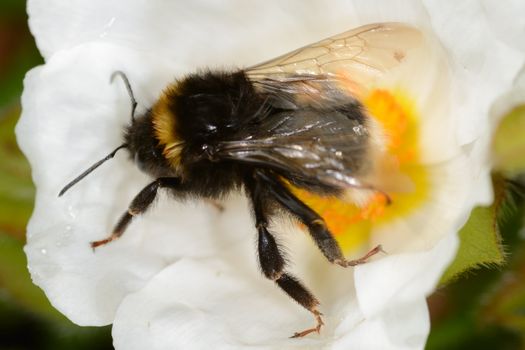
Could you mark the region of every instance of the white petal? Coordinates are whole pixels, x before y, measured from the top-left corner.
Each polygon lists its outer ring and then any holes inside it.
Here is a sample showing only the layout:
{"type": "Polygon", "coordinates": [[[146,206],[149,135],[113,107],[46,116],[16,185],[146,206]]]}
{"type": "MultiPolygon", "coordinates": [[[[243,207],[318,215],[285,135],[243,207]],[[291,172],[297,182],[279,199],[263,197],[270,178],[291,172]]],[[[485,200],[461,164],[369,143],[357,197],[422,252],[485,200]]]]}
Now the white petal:
{"type": "MultiPolygon", "coordinates": [[[[523,62],[523,53],[507,45],[494,35],[493,29],[489,25],[491,14],[487,13],[481,2],[476,0],[471,0],[459,2],[446,2],[430,0],[425,0],[424,3],[431,15],[431,23],[451,57],[451,62],[454,62],[452,74],[457,78],[457,84],[452,91],[455,101],[456,108],[454,112],[459,122],[456,131],[460,144],[468,144],[484,133],[489,124],[488,113],[491,104],[500,93],[508,89],[515,75],[523,62]]],[[[525,3],[518,4],[514,3],[516,13],[525,12],[525,3]]],[[[523,20],[514,15],[504,19],[510,23],[517,23],[523,20]]]]}
{"type": "MultiPolygon", "coordinates": [[[[257,345],[262,345],[274,342],[282,346],[289,346],[295,343],[304,347],[305,343],[293,342],[288,339],[295,327],[307,326],[301,318],[301,311],[283,295],[281,299],[275,296],[278,292],[271,282],[264,283],[264,279],[253,279],[251,273],[240,266],[234,268],[220,260],[210,259],[199,261],[184,259],[158,274],[145,288],[125,299],[116,317],[113,330],[116,349],[205,349],[214,344],[220,349],[238,348],[242,345],[247,347],[257,345]]],[[[321,345],[318,341],[306,338],[306,343],[321,345]]]]}
{"type": "Polygon", "coordinates": [[[457,236],[454,231],[429,250],[415,253],[399,254],[388,256],[376,261],[356,267],[354,275],[359,305],[365,316],[371,317],[381,312],[390,305],[403,304],[426,297],[435,287],[441,275],[455,255],[459,242],[457,236]]]}
{"type": "Polygon", "coordinates": [[[340,332],[343,336],[335,341],[332,348],[334,350],[344,350],[349,349],[372,350],[380,349],[389,350],[408,350],[423,349],[430,329],[430,323],[425,297],[407,304],[399,303],[388,306],[382,313],[376,317],[370,317],[348,329],[340,332]]]}
{"type": "Polygon", "coordinates": [[[350,2],[352,5],[354,15],[359,23],[388,22],[401,22],[413,24],[421,27],[425,27],[429,20],[429,15],[421,1],[417,0],[395,0],[391,1],[379,0],[359,0],[350,2]]]}
{"type": "Polygon", "coordinates": [[[129,0],[124,4],[118,0],[77,0],[65,2],[58,0],[29,0],[28,7],[31,29],[46,60],[60,50],[91,41],[101,41],[115,43],[139,50],[145,50],[175,61],[188,68],[206,65],[219,65],[253,64],[357,26],[363,22],[357,19],[351,2],[344,0],[333,1],[328,5],[324,0],[314,0],[306,3],[300,0],[267,3],[241,0],[197,0],[192,2],[152,0],[129,0]]]}
{"type": "Polygon", "coordinates": [[[503,42],[512,47],[525,52],[525,17],[519,14],[523,13],[524,7],[523,1],[519,0],[506,0],[504,6],[497,2],[490,0],[482,0],[481,2],[489,23],[497,37],[503,42]]]}
{"type": "Polygon", "coordinates": [[[325,317],[326,325],[321,335],[298,339],[288,339],[292,331],[311,326],[313,321],[304,317],[304,312],[270,282],[256,277],[250,269],[215,259],[183,259],[162,271],[142,290],[126,298],[117,314],[113,330],[116,349],[206,349],[212,346],[218,349],[317,349],[321,348],[346,349],[353,346],[362,349],[421,349],[429,331],[428,314],[424,298],[410,304],[396,305],[377,318],[364,319],[353,299],[353,293],[347,293],[344,303],[340,303],[338,315],[333,313],[325,317]]]}

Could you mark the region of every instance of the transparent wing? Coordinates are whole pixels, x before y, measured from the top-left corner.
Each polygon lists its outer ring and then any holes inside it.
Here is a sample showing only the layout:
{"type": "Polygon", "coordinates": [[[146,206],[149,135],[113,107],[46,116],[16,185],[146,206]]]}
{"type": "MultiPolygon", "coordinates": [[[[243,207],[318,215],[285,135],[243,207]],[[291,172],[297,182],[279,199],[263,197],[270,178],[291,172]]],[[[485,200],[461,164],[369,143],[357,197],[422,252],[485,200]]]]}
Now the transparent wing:
{"type": "Polygon", "coordinates": [[[284,111],[264,118],[258,126],[252,130],[245,129],[245,136],[241,136],[240,140],[223,142],[219,144],[216,151],[218,156],[223,159],[229,159],[275,170],[288,179],[321,186],[342,188],[353,187],[363,187],[356,176],[366,168],[366,156],[369,139],[368,131],[359,118],[358,105],[322,111],[311,109],[302,109],[291,111],[284,111]]]}
{"type": "Polygon", "coordinates": [[[400,23],[380,23],[363,26],[299,49],[269,61],[247,69],[246,74],[258,89],[269,94],[275,94],[282,92],[288,95],[289,107],[294,106],[293,101],[297,102],[297,95],[303,95],[298,101],[324,100],[329,102],[344,103],[345,95],[358,95],[359,90],[365,89],[370,86],[388,71],[401,63],[412,49],[420,47],[424,42],[422,33],[416,28],[400,23]]]}
{"type": "Polygon", "coordinates": [[[247,69],[246,73],[252,80],[261,80],[269,78],[279,80],[285,80],[290,79],[290,75],[297,76],[313,76],[317,75],[326,76],[345,74],[349,74],[355,82],[365,84],[402,62],[408,51],[421,45],[423,38],[422,34],[418,29],[402,23],[378,23],[364,26],[339,34],[316,43],[296,50],[271,60],[247,69]]]}

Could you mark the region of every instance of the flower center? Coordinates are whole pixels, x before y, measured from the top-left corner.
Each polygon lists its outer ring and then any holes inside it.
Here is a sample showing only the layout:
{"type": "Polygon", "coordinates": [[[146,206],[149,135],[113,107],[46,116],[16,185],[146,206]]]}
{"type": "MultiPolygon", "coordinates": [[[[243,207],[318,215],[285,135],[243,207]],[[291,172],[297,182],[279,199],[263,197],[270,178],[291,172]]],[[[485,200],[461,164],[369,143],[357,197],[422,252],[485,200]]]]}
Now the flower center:
{"type": "Polygon", "coordinates": [[[418,117],[415,106],[407,96],[400,90],[393,91],[382,89],[374,89],[363,100],[364,104],[372,118],[380,125],[384,134],[385,152],[388,159],[388,167],[383,169],[378,168],[379,178],[392,179],[391,170],[401,175],[405,182],[410,182],[410,189],[406,190],[406,184],[397,186],[397,191],[395,184],[389,184],[394,190],[387,190],[391,204],[383,193],[379,192],[372,193],[368,190],[358,190],[367,193],[364,205],[358,205],[341,199],[321,197],[303,190],[294,189],[294,192],[308,205],[318,212],[325,220],[329,228],[339,242],[345,253],[361,248],[368,240],[374,226],[384,225],[397,218],[408,215],[422,203],[429,195],[429,177],[426,169],[420,162],[418,117]]]}

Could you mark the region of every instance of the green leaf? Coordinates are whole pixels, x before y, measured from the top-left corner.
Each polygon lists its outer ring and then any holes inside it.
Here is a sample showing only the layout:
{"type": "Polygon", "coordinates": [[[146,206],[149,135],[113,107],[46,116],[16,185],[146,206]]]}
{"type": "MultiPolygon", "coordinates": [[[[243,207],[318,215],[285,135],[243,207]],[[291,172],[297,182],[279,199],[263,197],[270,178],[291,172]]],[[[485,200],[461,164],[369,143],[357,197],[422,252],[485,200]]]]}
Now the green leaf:
{"type": "Polygon", "coordinates": [[[441,280],[442,284],[448,283],[467,271],[490,266],[500,266],[504,264],[506,260],[504,251],[501,242],[502,241],[499,228],[499,221],[513,203],[509,193],[508,185],[505,179],[499,175],[493,175],[494,198],[494,203],[489,207],[478,207],[473,210],[468,221],[459,232],[460,246],[455,259],[445,272],[441,280]]]}
{"type": "Polygon", "coordinates": [[[523,228],[525,209],[525,197],[521,196],[515,183],[505,182],[506,196],[502,197],[501,185],[495,186],[498,191],[497,201],[498,225],[505,244],[505,255],[507,262],[502,268],[484,270],[474,274],[469,274],[468,278],[458,278],[435,292],[428,300],[432,327],[426,348],[427,350],[484,349],[525,349],[525,329],[522,322],[525,317],[525,288],[519,286],[525,286],[525,243],[523,239],[523,228]]]}
{"type": "Polygon", "coordinates": [[[507,175],[512,176],[525,172],[525,105],[521,105],[516,107],[503,118],[494,135],[493,142],[493,150],[495,161],[495,167],[507,175]]]}
{"type": "Polygon", "coordinates": [[[460,247],[455,259],[442,276],[441,283],[447,283],[456,278],[463,273],[469,270],[476,269],[484,266],[501,265],[505,262],[505,256],[500,241],[500,234],[497,225],[495,205],[490,207],[478,207],[473,210],[468,221],[459,233],[460,241],[460,247]]]}

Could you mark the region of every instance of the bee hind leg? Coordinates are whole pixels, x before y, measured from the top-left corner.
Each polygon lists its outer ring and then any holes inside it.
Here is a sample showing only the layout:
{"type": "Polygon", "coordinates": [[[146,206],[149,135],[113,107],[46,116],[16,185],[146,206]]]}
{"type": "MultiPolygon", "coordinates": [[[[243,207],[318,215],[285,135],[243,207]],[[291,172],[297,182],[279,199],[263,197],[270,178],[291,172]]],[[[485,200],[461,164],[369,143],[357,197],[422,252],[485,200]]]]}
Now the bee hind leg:
{"type": "Polygon", "coordinates": [[[302,337],[314,332],[319,333],[321,328],[324,324],[322,319],[322,315],[317,309],[320,303],[314,295],[294,276],[285,272],[285,261],[282,253],[275,241],[274,237],[268,231],[265,225],[258,225],[258,244],[259,262],[264,275],[269,279],[273,280],[286,294],[306,309],[312,313],[316,321],[316,326],[293,334],[290,338],[295,338],[302,337]]]}
{"type": "Polygon", "coordinates": [[[322,313],[317,310],[319,303],[317,299],[306,289],[298,279],[291,275],[284,273],[279,279],[274,282],[292,298],[312,313],[316,321],[316,325],[315,326],[293,334],[290,338],[296,338],[303,337],[314,332],[319,334],[322,326],[324,325],[322,318],[322,313]]]}
{"type": "Polygon", "coordinates": [[[287,187],[285,187],[279,179],[265,173],[259,172],[257,174],[268,187],[272,197],[283,207],[301,221],[307,228],[311,236],[318,247],[328,260],[333,263],[345,267],[355,266],[367,262],[369,258],[378,253],[383,251],[380,245],[375,247],[362,257],[354,260],[346,260],[339,245],[328,228],[323,218],[317,213],[293,194],[287,187]]]}
{"type": "Polygon", "coordinates": [[[256,226],[258,233],[258,252],[259,262],[262,272],[268,279],[272,280],[290,297],[306,309],[312,313],[316,321],[316,326],[293,334],[292,338],[302,337],[314,332],[319,333],[321,328],[324,324],[322,320],[322,315],[317,309],[319,302],[311,292],[294,276],[285,272],[285,260],[281,249],[273,236],[268,230],[268,219],[269,207],[267,204],[267,194],[264,188],[264,184],[249,179],[246,183],[254,211],[256,222],[256,226]]]}
{"type": "Polygon", "coordinates": [[[145,213],[156,197],[159,188],[178,188],[181,182],[176,178],[159,178],[154,181],[142,189],[135,197],[129,206],[127,211],[123,214],[114,228],[111,235],[104,239],[91,242],[90,244],[93,249],[111,242],[122,236],[134,217],[141,214],[145,213]]]}
{"type": "Polygon", "coordinates": [[[381,245],[378,245],[372,249],[363,256],[357,259],[351,260],[347,260],[345,259],[341,261],[335,261],[335,263],[341,266],[346,267],[356,266],[367,262],[369,258],[380,252],[385,253],[387,253],[383,250],[381,245]]]}

